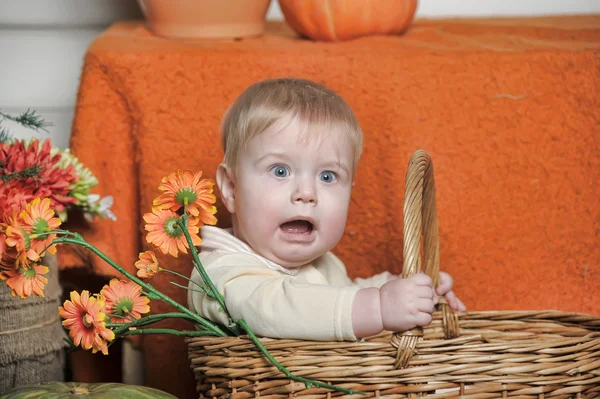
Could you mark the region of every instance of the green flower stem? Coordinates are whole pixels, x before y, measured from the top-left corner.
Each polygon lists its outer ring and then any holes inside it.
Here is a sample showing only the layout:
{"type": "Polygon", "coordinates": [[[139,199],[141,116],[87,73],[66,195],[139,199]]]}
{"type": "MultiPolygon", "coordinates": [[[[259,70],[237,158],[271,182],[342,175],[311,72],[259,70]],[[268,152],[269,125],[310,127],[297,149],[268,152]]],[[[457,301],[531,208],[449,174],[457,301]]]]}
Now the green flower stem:
{"type": "Polygon", "coordinates": [[[226,327],[237,336],[241,334],[237,326],[233,321],[233,319],[227,309],[224,298],[217,289],[203,267],[198,255],[198,252],[192,241],[191,237],[188,230],[188,216],[184,213],[181,218],[177,222],[181,229],[185,237],[191,252],[193,259],[194,266],[201,276],[204,282],[207,286],[207,288],[203,287],[205,289],[208,296],[217,300],[221,308],[229,316],[230,325],[226,327]]]}
{"type": "Polygon", "coordinates": [[[190,291],[206,294],[203,287],[201,290],[190,288],[187,286],[182,285],[171,281],[170,284],[171,284],[177,287],[190,291]]]}
{"type": "Polygon", "coordinates": [[[155,314],[151,315],[123,323],[113,322],[105,322],[107,328],[114,328],[115,335],[118,335],[122,330],[124,331],[131,327],[139,327],[151,324],[167,319],[177,318],[191,321],[195,321],[195,319],[184,313],[173,312],[169,313],[155,314]]]}
{"type": "Polygon", "coordinates": [[[204,287],[198,283],[187,277],[179,273],[172,270],[167,269],[163,268],[160,268],[160,270],[177,276],[182,278],[190,282],[203,289],[204,287]]]}
{"type": "Polygon", "coordinates": [[[131,322],[135,320],[130,317],[116,314],[106,313],[104,314],[110,318],[110,319],[115,318],[125,320],[129,320],[126,322],[131,322]]]}
{"type": "MultiPolygon", "coordinates": [[[[77,239],[78,238],[82,240],[84,239],[77,233],[73,233],[69,231],[65,230],[52,230],[44,233],[37,234],[38,238],[42,238],[53,234],[61,234],[65,236],[71,235],[72,236],[77,239]]],[[[56,243],[53,242],[47,246],[41,251],[40,252],[40,256],[43,256],[46,251],[56,243]]]]}
{"type": "Polygon", "coordinates": [[[192,255],[194,261],[194,265],[197,270],[200,274],[203,280],[208,287],[209,288],[208,292],[213,295],[223,310],[229,315],[225,302],[224,298],[217,289],[205,271],[199,258],[196,248],[193,244],[191,237],[188,230],[188,216],[184,213],[181,219],[178,220],[178,223],[183,232],[186,239],[192,255]]]}
{"type": "Polygon", "coordinates": [[[41,233],[40,235],[45,234],[58,234],[71,235],[73,236],[82,238],[80,234],[76,233],[66,230],[58,229],[54,229],[56,230],[51,230],[45,233],[41,233]]]}
{"type": "Polygon", "coordinates": [[[212,336],[214,335],[207,331],[181,331],[173,329],[159,328],[147,328],[149,329],[130,330],[126,331],[121,334],[122,336],[133,335],[161,334],[166,334],[178,336],[191,337],[208,336],[212,336]]]}
{"type": "Polygon", "coordinates": [[[64,243],[78,245],[91,251],[129,279],[139,285],[144,289],[177,309],[188,316],[193,320],[199,324],[205,329],[213,333],[212,335],[224,337],[229,335],[217,325],[201,317],[148,284],[144,282],[124,269],[107,256],[92,245],[81,238],[72,238],[62,237],[53,240],[53,243],[60,244],[64,243]]]}
{"type": "Polygon", "coordinates": [[[263,354],[278,370],[286,375],[291,380],[304,383],[309,388],[313,385],[317,387],[330,389],[350,394],[364,394],[364,392],[354,391],[353,390],[313,380],[302,377],[295,376],[292,374],[272,356],[256,336],[247,324],[243,319],[236,320],[236,322],[247,334],[251,340],[263,354]]]}

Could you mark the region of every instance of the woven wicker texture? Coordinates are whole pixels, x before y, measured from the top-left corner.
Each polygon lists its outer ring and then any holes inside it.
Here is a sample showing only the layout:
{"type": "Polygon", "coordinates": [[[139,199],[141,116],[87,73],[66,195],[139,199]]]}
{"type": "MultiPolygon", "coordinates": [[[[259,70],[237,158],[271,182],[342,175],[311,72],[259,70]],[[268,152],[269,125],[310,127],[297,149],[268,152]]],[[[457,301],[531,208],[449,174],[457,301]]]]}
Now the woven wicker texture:
{"type": "MultiPolygon", "coordinates": [[[[521,398],[600,398],[600,318],[586,314],[555,311],[499,311],[454,313],[446,303],[441,303],[429,326],[402,333],[384,333],[360,342],[323,342],[264,338],[260,340],[274,357],[296,375],[332,383],[366,393],[366,395],[349,395],[290,381],[264,358],[247,337],[200,337],[187,340],[191,364],[195,374],[200,397],[241,399],[257,397],[272,399],[298,397],[309,399],[334,397],[353,398],[367,397],[410,398],[416,397],[441,398],[457,397],[478,399],[502,397],[521,398]]],[[[404,277],[421,271],[421,250],[423,254],[424,271],[437,281],[439,270],[438,222],[435,206],[435,186],[431,159],[425,151],[417,151],[411,158],[407,172],[404,211],[404,277]]]]}

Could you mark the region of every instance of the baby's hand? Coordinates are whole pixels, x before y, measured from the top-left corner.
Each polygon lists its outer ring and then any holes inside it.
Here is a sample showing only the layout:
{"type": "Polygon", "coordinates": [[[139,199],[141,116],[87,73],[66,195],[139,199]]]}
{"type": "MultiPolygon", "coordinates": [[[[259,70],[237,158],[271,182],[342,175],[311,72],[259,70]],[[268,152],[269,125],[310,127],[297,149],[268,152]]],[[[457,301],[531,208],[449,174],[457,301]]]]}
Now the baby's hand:
{"type": "Polygon", "coordinates": [[[431,323],[432,317],[431,315],[434,309],[434,291],[431,278],[424,273],[419,273],[404,279],[400,278],[392,279],[384,284],[380,289],[380,306],[383,328],[388,331],[406,331],[418,326],[425,326],[431,323]]]}
{"type": "MultiPolygon", "coordinates": [[[[462,301],[456,296],[452,290],[453,285],[453,281],[452,277],[448,274],[444,272],[440,272],[440,278],[438,286],[436,290],[437,295],[444,296],[452,309],[460,311],[466,311],[466,307],[462,301]]],[[[434,301],[437,303],[437,296],[434,301]]]]}

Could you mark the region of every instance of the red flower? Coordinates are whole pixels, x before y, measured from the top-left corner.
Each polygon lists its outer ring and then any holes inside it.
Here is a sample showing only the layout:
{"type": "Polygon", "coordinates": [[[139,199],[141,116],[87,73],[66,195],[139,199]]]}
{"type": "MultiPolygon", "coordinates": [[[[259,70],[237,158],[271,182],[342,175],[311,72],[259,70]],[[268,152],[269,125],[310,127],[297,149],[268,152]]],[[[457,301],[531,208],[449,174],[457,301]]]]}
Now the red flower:
{"type": "Polygon", "coordinates": [[[35,198],[34,193],[36,186],[32,184],[28,186],[17,180],[10,180],[4,184],[0,184],[0,222],[8,223],[8,217],[14,213],[18,213],[23,210],[28,202],[35,198]]]}
{"type": "Polygon", "coordinates": [[[10,144],[4,143],[0,145],[0,176],[5,182],[0,189],[0,213],[5,214],[13,210],[21,211],[26,203],[36,198],[43,198],[47,197],[51,199],[51,208],[58,212],[63,211],[65,207],[76,202],[75,198],[69,197],[70,185],[78,179],[75,170],[72,165],[64,169],[55,166],[61,158],[61,154],[51,155],[51,143],[48,138],[39,149],[39,140],[33,140],[27,147],[23,141],[18,140],[10,144]]]}

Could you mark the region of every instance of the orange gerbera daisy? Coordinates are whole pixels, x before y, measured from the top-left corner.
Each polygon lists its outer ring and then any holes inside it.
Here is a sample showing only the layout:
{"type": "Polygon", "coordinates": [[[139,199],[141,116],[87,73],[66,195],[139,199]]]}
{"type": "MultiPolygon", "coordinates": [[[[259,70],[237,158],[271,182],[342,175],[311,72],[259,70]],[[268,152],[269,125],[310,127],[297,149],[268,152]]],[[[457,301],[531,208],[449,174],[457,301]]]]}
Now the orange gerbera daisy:
{"type": "MultiPolygon", "coordinates": [[[[19,215],[19,220],[13,219],[12,224],[8,226],[6,232],[7,236],[6,245],[17,248],[17,251],[33,261],[37,261],[43,254],[44,249],[48,247],[56,236],[55,234],[39,237],[38,235],[60,227],[61,221],[50,207],[52,201],[48,198],[43,199],[37,198],[27,204],[25,209],[19,215]]],[[[52,245],[46,250],[51,254],[56,253],[56,246],[52,245]]]]}
{"type": "MultiPolygon", "coordinates": [[[[152,213],[146,213],[143,217],[146,222],[145,230],[149,232],[146,237],[146,241],[153,244],[157,247],[165,254],[169,253],[174,257],[178,257],[178,250],[187,254],[188,243],[181,228],[177,222],[180,218],[174,211],[165,209],[152,208],[152,213]]],[[[201,239],[198,235],[199,229],[198,225],[199,219],[190,219],[188,222],[188,230],[194,246],[200,245],[201,239]]]]}
{"type": "Polygon", "coordinates": [[[26,262],[29,260],[37,261],[39,258],[39,254],[34,251],[31,247],[31,240],[29,231],[26,230],[26,227],[16,213],[13,216],[8,218],[8,223],[5,232],[6,235],[5,244],[4,256],[10,253],[15,260],[22,262],[26,262]]]}
{"type": "MultiPolygon", "coordinates": [[[[32,202],[27,204],[25,210],[21,212],[20,216],[27,228],[29,227],[32,235],[31,247],[38,253],[48,246],[56,236],[55,234],[38,238],[36,235],[49,232],[48,231],[57,229],[61,224],[61,219],[56,216],[54,210],[50,208],[52,199],[48,198],[41,199],[36,197],[32,202]]],[[[56,246],[52,246],[47,251],[53,255],[56,251],[56,246]]]]}
{"type": "Polygon", "coordinates": [[[5,270],[0,273],[0,279],[6,280],[6,284],[11,290],[12,296],[19,296],[22,298],[26,298],[33,293],[41,297],[44,297],[44,288],[48,281],[48,279],[42,275],[49,273],[49,268],[42,265],[32,264],[26,267],[20,267],[15,270],[5,270]]]}
{"type": "Polygon", "coordinates": [[[159,265],[157,258],[153,251],[147,251],[139,254],[139,260],[135,262],[135,265],[138,270],[136,275],[141,278],[150,278],[161,271],[162,269],[159,265]]]}
{"type": "Polygon", "coordinates": [[[95,296],[90,296],[89,291],[85,290],[80,294],[75,291],[70,292],[70,300],[66,300],[63,305],[59,309],[59,315],[65,320],[61,323],[66,329],[70,330],[69,335],[76,346],[80,345],[87,350],[92,349],[93,354],[101,350],[104,355],[108,354],[108,350],[107,341],[112,341],[115,337],[114,332],[106,327],[105,320],[106,314],[102,312],[105,303],[103,298],[95,296]]]}
{"type": "Polygon", "coordinates": [[[139,319],[141,315],[150,311],[149,302],[149,298],[141,294],[141,287],[133,282],[126,280],[119,280],[112,278],[108,285],[104,286],[100,293],[105,299],[105,303],[104,312],[109,315],[111,321],[117,323],[126,323],[132,321],[132,319],[139,319]]]}
{"type": "Polygon", "coordinates": [[[187,205],[187,211],[193,216],[198,218],[205,224],[215,225],[217,220],[214,215],[217,210],[214,205],[216,198],[213,192],[215,182],[210,179],[201,179],[202,173],[200,170],[194,174],[191,170],[179,170],[163,178],[162,183],[158,188],[164,193],[153,201],[153,206],[163,209],[169,209],[176,212],[183,206],[187,205]]]}

